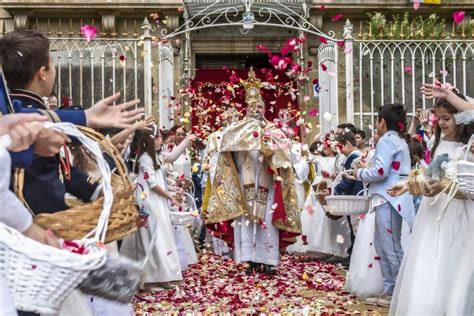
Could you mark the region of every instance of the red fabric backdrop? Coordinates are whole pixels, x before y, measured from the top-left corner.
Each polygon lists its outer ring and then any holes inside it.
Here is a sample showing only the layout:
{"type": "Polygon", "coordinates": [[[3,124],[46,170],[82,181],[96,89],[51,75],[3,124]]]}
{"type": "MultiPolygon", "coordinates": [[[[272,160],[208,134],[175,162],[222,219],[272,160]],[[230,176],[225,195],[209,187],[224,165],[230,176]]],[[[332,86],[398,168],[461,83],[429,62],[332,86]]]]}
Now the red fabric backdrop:
{"type": "MultiPolygon", "coordinates": [[[[215,118],[229,106],[235,107],[240,113],[245,113],[245,88],[240,85],[236,88],[240,81],[248,78],[248,69],[227,70],[225,69],[199,69],[191,85],[196,94],[192,101],[192,108],[193,108],[191,120],[193,126],[205,125],[210,126],[211,132],[219,128],[220,124],[215,118]],[[206,119],[200,121],[199,116],[205,113],[206,119]],[[232,94],[232,88],[235,92],[232,94]]],[[[277,71],[270,69],[255,69],[256,76],[264,83],[264,87],[259,90],[266,104],[266,118],[271,121],[278,117],[279,110],[284,109],[297,110],[298,106],[296,98],[292,99],[292,94],[296,93],[296,86],[292,80],[282,71],[277,71]],[[268,89],[269,84],[276,88],[268,89]]],[[[215,235],[223,239],[232,247],[233,241],[233,231],[230,220],[219,224],[208,225],[208,228],[212,230],[215,235]]],[[[280,219],[286,220],[283,200],[281,194],[281,183],[275,183],[275,200],[280,206],[274,211],[273,220],[280,219]]],[[[297,235],[280,230],[280,248],[284,248],[291,243],[286,239],[297,235]]]]}
{"type": "MultiPolygon", "coordinates": [[[[234,89],[234,95],[227,87],[234,87],[239,84],[240,79],[245,80],[248,78],[248,69],[236,69],[232,70],[222,69],[198,69],[194,80],[192,81],[191,86],[196,92],[196,97],[193,98],[192,105],[193,110],[191,120],[193,126],[202,125],[207,125],[214,131],[220,127],[220,123],[216,121],[216,117],[229,106],[235,107],[240,113],[245,113],[245,88],[241,85],[234,89]],[[200,121],[198,117],[204,111],[206,111],[206,118],[200,121]]],[[[285,108],[298,109],[298,104],[295,97],[293,101],[292,96],[296,91],[296,86],[292,80],[282,71],[277,71],[273,69],[255,69],[256,76],[263,82],[266,87],[261,88],[260,92],[266,104],[266,118],[271,121],[278,117],[279,110],[285,108]],[[267,89],[267,87],[271,85],[277,89],[267,89]]]]}

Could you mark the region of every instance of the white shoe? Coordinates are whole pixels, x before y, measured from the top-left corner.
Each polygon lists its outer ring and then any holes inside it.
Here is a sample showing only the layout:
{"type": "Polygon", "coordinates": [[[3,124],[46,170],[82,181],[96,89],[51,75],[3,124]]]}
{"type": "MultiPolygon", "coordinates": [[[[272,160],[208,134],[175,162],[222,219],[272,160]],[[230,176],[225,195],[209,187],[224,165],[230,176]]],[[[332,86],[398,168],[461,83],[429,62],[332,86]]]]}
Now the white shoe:
{"type": "Polygon", "coordinates": [[[387,295],[383,295],[379,297],[377,301],[377,305],[385,307],[390,307],[392,298],[392,296],[387,295]]]}
{"type": "Polygon", "coordinates": [[[375,306],[378,305],[377,302],[379,298],[379,296],[374,296],[376,297],[370,297],[366,299],[365,298],[365,302],[366,304],[375,306]]]}

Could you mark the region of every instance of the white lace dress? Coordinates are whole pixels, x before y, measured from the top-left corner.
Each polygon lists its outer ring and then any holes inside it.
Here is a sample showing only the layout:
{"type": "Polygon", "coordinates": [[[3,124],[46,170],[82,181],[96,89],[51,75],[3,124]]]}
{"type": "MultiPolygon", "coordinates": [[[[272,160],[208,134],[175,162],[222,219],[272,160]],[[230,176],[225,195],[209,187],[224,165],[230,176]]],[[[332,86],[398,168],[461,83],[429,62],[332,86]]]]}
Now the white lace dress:
{"type": "MultiPolygon", "coordinates": [[[[474,205],[472,201],[454,199],[445,207],[449,196],[442,192],[438,199],[427,197],[423,197],[414,225],[410,247],[405,254],[399,274],[392,301],[390,315],[460,315],[463,306],[455,306],[451,303],[454,298],[453,294],[457,293],[456,297],[460,297],[458,280],[464,277],[456,278],[461,263],[472,258],[472,231],[474,227],[474,205]]],[[[463,144],[453,142],[441,141],[436,151],[436,156],[446,153],[453,152],[463,144]]],[[[462,273],[466,279],[470,278],[469,269],[472,273],[472,266],[467,265],[462,273]]]]}
{"type": "MultiPolygon", "coordinates": [[[[346,281],[344,290],[361,298],[365,298],[377,295],[383,293],[384,287],[380,264],[374,245],[375,223],[376,212],[372,210],[377,206],[385,201],[378,196],[371,199],[370,211],[366,214],[359,216],[359,222],[353,249],[350,262],[349,270],[346,276],[346,281]]],[[[370,162],[376,150],[372,150],[366,159],[370,162]]]]}
{"type": "MultiPolygon", "coordinates": [[[[308,251],[333,255],[343,257],[348,257],[347,251],[351,244],[350,235],[350,229],[348,221],[346,217],[337,220],[333,220],[327,217],[323,208],[313,193],[308,198],[311,202],[313,209],[305,207],[307,219],[304,219],[302,214],[302,221],[305,220],[308,224],[303,227],[303,231],[307,226],[307,233],[308,251]]],[[[324,171],[331,173],[335,170],[336,158],[332,157],[320,157],[318,160],[318,175],[314,182],[315,184],[323,180],[320,172],[324,171]]]]}

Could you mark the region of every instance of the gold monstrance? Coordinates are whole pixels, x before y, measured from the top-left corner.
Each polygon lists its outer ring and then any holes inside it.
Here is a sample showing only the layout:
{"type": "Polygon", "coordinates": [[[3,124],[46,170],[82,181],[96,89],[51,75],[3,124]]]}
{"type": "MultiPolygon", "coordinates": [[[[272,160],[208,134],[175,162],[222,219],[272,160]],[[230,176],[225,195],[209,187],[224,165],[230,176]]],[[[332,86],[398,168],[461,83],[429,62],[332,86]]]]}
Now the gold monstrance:
{"type": "Polygon", "coordinates": [[[250,66],[250,70],[248,73],[248,79],[243,81],[242,83],[246,90],[246,101],[247,105],[250,105],[253,109],[257,103],[258,102],[262,100],[262,98],[260,92],[261,84],[261,80],[257,78],[255,73],[252,66],[251,68],[250,66]]]}

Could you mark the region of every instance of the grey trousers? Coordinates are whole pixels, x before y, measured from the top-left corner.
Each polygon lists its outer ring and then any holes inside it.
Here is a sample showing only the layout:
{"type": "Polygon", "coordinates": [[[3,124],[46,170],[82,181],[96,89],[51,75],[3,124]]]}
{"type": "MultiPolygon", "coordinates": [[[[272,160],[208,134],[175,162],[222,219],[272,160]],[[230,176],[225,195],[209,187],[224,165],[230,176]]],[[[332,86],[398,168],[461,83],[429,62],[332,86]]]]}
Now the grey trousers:
{"type": "Polygon", "coordinates": [[[376,207],[376,224],[374,240],[374,245],[377,253],[380,258],[380,263],[384,285],[384,294],[392,296],[399,271],[402,262],[403,254],[403,250],[401,244],[402,217],[388,202],[376,207]]]}

